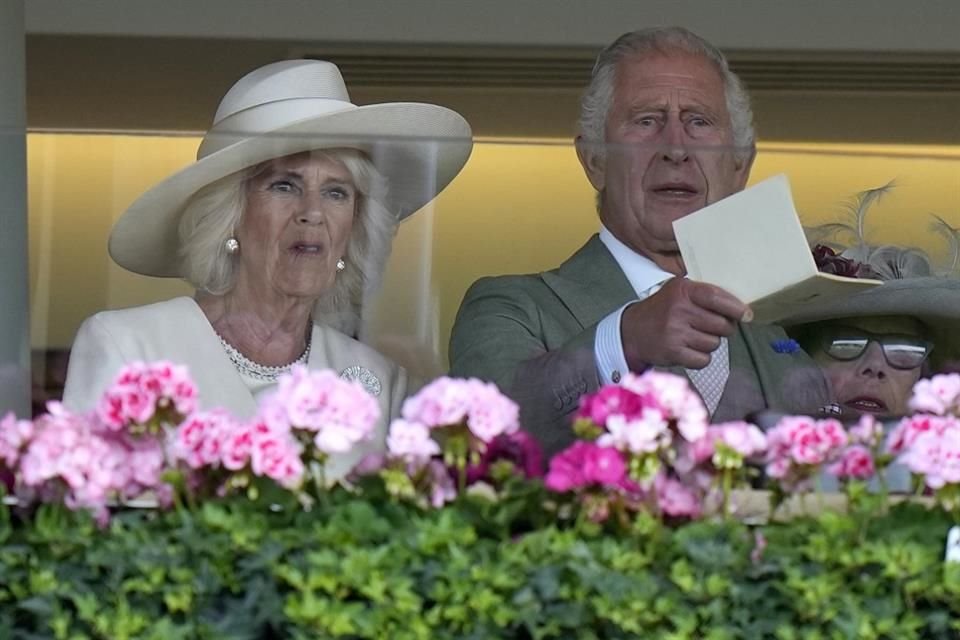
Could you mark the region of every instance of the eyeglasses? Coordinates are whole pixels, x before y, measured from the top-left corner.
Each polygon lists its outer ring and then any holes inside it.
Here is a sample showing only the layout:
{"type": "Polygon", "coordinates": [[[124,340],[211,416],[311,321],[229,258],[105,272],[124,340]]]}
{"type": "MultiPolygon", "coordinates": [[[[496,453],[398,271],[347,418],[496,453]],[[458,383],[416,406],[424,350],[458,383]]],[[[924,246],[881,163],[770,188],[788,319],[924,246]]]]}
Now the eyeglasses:
{"type": "Polygon", "coordinates": [[[897,334],[875,334],[860,329],[844,327],[835,327],[826,332],[822,339],[822,348],[826,354],[837,360],[850,361],[857,359],[864,353],[871,342],[879,344],[887,364],[895,369],[906,370],[917,368],[926,360],[933,348],[933,343],[917,337],[897,334]]]}

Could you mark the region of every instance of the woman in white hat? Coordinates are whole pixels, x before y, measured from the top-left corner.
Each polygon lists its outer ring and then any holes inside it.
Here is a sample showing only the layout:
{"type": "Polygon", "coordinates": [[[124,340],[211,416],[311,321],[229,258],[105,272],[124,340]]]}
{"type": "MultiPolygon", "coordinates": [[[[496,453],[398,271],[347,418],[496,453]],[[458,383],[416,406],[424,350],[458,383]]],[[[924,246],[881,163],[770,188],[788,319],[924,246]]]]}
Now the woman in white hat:
{"type": "Polygon", "coordinates": [[[384,426],[406,396],[406,372],[377,352],[353,339],[364,295],[379,283],[397,221],[426,204],[450,182],[465,164],[472,147],[470,127],[459,114],[439,106],[416,103],[352,105],[337,66],[324,61],[294,60],[265,65],[240,79],[223,98],[194,163],[151,189],[130,206],[113,228],[108,247],[113,260],[130,271],[152,276],[185,278],[197,294],[136,308],[98,313],[83,323],[74,342],[64,393],[64,404],[76,410],[90,409],[124,363],[164,359],[188,365],[204,407],[223,407],[242,417],[254,413],[257,398],[295,364],[337,370],[343,377],[359,379],[380,400],[384,426]]]}

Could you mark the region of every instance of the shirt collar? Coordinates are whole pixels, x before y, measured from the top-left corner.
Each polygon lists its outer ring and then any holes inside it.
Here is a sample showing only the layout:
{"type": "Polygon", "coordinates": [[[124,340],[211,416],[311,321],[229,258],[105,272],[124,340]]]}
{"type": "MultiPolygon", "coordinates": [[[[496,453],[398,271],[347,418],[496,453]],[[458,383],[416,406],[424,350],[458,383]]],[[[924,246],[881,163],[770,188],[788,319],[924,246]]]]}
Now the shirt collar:
{"type": "Polygon", "coordinates": [[[638,297],[644,297],[650,289],[675,276],[661,268],[648,258],[632,250],[612,234],[602,223],[599,238],[610,252],[630,283],[638,297]]]}

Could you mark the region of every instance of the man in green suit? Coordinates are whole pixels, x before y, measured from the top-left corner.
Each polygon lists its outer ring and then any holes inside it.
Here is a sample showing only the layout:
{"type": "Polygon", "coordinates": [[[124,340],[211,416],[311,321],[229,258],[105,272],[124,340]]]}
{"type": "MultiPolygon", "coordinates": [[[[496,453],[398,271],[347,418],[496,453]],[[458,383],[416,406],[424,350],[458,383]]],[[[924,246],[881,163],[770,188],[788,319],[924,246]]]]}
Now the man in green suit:
{"type": "Polygon", "coordinates": [[[597,195],[601,231],[558,268],[541,274],[483,278],[469,289],[462,304],[450,339],[451,375],[492,379],[521,405],[521,421],[551,455],[573,441],[569,420],[582,395],[621,378],[625,371],[640,372],[652,367],[686,374],[701,395],[714,422],[738,419],[765,409],[794,413],[812,413],[829,402],[825,379],[810,359],[788,342],[780,327],[750,324],[752,311],[723,288],[688,280],[672,228],[673,221],[744,188],[756,152],[749,97],[719,50],[689,31],[674,27],[642,30],[623,35],[600,54],[581,104],[580,133],[575,140],[578,156],[597,195]]]}

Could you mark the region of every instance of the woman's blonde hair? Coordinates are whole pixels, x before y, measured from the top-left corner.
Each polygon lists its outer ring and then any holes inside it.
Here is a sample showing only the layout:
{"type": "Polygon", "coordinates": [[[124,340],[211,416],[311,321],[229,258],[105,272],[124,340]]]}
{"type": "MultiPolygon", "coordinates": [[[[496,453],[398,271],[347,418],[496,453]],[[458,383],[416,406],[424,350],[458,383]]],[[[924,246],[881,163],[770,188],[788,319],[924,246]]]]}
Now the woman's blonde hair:
{"type": "MultiPolygon", "coordinates": [[[[379,286],[397,224],[397,216],[382,205],[387,187],[386,180],[363,151],[343,148],[312,151],[313,156],[334,160],[343,164],[350,173],[359,195],[357,207],[344,259],[346,266],[336,277],[333,287],[318,299],[314,311],[315,321],[321,321],[350,335],[357,334],[364,297],[379,286]]],[[[224,295],[234,287],[237,255],[228,253],[225,242],[235,235],[246,206],[246,186],[249,180],[263,170],[268,161],[225,177],[199,190],[185,204],[178,228],[182,277],[198,290],[216,295],[224,295]]]]}

